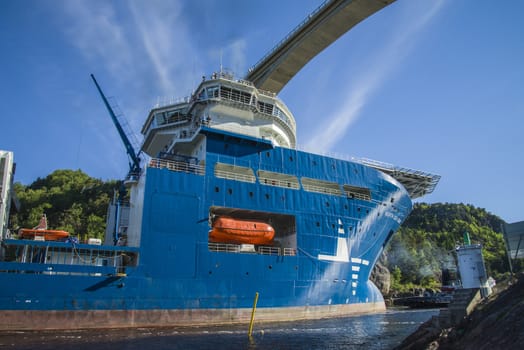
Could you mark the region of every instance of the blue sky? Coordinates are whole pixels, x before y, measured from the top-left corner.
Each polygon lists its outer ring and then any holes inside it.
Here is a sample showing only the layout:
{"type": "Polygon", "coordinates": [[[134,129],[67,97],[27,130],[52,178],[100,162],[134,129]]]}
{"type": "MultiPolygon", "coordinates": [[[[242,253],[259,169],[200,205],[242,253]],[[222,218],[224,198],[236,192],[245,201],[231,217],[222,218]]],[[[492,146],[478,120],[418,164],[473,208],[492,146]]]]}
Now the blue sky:
{"type": "MultiPolygon", "coordinates": [[[[468,0],[444,1],[423,0],[417,1],[399,0],[360,24],[310,62],[283,90],[280,96],[294,114],[298,125],[298,144],[317,151],[366,158],[439,174],[442,178],[434,193],[420,199],[427,202],[467,203],[484,208],[509,222],[523,220],[524,128],[524,2],[515,0],[505,2],[468,0]]],[[[218,70],[221,62],[239,77],[322,2],[310,0],[233,1],[156,1],[2,0],[0,4],[0,107],[1,129],[0,148],[14,151],[17,165],[16,180],[27,184],[58,169],[80,169],[91,176],[104,179],[123,179],[128,169],[125,150],[88,74],[94,73],[106,94],[115,97],[137,135],[150,108],[159,98],[187,96],[196,87],[202,76],[218,70]]]]}

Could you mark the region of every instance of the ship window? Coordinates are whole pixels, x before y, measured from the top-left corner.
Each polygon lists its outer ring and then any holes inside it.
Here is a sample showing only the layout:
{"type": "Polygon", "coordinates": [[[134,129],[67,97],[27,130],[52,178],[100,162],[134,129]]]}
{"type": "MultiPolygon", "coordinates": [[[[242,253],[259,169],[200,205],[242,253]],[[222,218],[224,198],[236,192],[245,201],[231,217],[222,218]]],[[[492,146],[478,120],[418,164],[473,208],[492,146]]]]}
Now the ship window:
{"type": "Polygon", "coordinates": [[[220,91],[220,97],[229,100],[249,105],[251,100],[251,95],[250,93],[239,90],[224,86],[221,86],[220,91]]]}
{"type": "Polygon", "coordinates": [[[219,96],[219,87],[217,86],[212,86],[207,88],[207,97],[210,98],[218,98],[219,96]]]}
{"type": "Polygon", "coordinates": [[[273,113],[273,111],[274,105],[272,104],[259,101],[258,102],[258,108],[261,113],[272,115],[273,113]]]}
{"type": "Polygon", "coordinates": [[[218,192],[220,191],[219,187],[215,187],[215,192],[219,193],[218,192]]]}
{"type": "Polygon", "coordinates": [[[254,183],[257,181],[251,168],[234,165],[222,163],[216,163],[214,171],[216,178],[222,178],[232,180],[254,183]]]}
{"type": "Polygon", "coordinates": [[[335,195],[341,195],[340,187],[338,183],[321,180],[314,179],[302,177],[301,179],[302,185],[305,190],[309,192],[314,192],[335,195]]]}
{"type": "Polygon", "coordinates": [[[286,188],[299,189],[300,187],[299,183],[298,178],[292,175],[285,174],[273,172],[258,170],[257,174],[260,183],[266,185],[271,186],[282,187],[286,188]]]}
{"type": "Polygon", "coordinates": [[[346,194],[349,198],[353,198],[370,201],[371,199],[371,194],[369,189],[367,188],[352,186],[348,185],[344,185],[343,187],[346,194]]]}
{"type": "Polygon", "coordinates": [[[230,194],[231,195],[233,191],[232,190],[230,187],[228,190],[228,194],[230,194]]]}

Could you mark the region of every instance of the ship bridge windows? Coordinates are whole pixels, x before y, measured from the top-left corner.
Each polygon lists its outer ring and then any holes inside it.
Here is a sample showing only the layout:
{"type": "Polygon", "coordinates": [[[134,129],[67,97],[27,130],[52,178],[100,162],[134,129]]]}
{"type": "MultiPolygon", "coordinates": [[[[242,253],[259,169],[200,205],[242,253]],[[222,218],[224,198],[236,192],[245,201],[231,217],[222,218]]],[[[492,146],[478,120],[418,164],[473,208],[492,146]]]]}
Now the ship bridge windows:
{"type": "Polygon", "coordinates": [[[251,94],[247,92],[225,86],[221,86],[220,89],[220,96],[221,98],[236,102],[240,102],[240,103],[249,105],[251,102],[251,94]]]}
{"type": "Polygon", "coordinates": [[[222,178],[232,180],[254,183],[256,182],[256,178],[252,169],[251,168],[234,165],[230,164],[220,163],[216,163],[215,166],[214,173],[217,178],[222,178]]]}
{"type": "Polygon", "coordinates": [[[321,180],[303,177],[301,179],[302,185],[304,189],[309,192],[314,192],[327,194],[334,195],[342,195],[341,189],[338,183],[321,180]]]}
{"type": "Polygon", "coordinates": [[[274,105],[272,104],[260,101],[257,102],[257,103],[259,111],[262,113],[266,114],[273,115],[273,111],[274,105]]]}
{"type": "Polygon", "coordinates": [[[178,109],[176,110],[172,110],[159,112],[155,113],[154,118],[156,125],[159,126],[174,123],[181,122],[189,120],[189,117],[185,114],[183,109],[178,109]]]}
{"type": "Polygon", "coordinates": [[[284,111],[277,106],[274,110],[274,115],[276,116],[283,121],[288,125],[291,126],[292,124],[290,120],[284,111]]]}
{"type": "Polygon", "coordinates": [[[219,96],[219,86],[212,86],[206,88],[207,98],[218,98],[219,96]]]}
{"type": "Polygon", "coordinates": [[[297,177],[292,175],[285,174],[266,171],[259,170],[257,173],[260,183],[264,185],[281,187],[286,188],[299,189],[300,185],[297,177]]]}
{"type": "Polygon", "coordinates": [[[350,198],[354,198],[369,201],[371,200],[371,193],[369,189],[368,188],[353,186],[347,185],[343,185],[344,193],[350,198]]]}

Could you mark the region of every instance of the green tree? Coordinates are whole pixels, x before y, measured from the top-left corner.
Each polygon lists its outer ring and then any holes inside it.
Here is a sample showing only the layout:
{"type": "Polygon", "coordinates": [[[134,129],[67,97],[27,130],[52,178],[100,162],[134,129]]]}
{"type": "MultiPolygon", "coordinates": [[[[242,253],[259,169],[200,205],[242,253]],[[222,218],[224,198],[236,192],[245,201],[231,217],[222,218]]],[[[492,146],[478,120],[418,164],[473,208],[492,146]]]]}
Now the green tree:
{"type": "Polygon", "coordinates": [[[25,186],[19,183],[15,183],[14,190],[21,203],[21,210],[17,213],[11,213],[10,226],[12,232],[17,232],[19,228],[31,228],[37,225],[42,215],[46,213],[49,228],[66,230],[74,235],[78,235],[82,238],[89,237],[103,238],[108,205],[115,189],[119,188],[119,182],[111,180],[106,182],[91,177],[79,170],[57,170],[43,178],[39,178],[29,185],[25,186]]]}

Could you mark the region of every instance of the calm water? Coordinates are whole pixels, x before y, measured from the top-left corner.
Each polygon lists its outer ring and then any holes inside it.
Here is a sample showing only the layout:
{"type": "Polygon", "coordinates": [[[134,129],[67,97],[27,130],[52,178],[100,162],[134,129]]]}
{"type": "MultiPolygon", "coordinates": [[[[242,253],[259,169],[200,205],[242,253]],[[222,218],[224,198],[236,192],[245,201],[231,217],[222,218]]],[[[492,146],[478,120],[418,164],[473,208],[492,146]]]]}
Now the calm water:
{"type": "Polygon", "coordinates": [[[324,320],[292,322],[285,323],[255,324],[251,341],[247,335],[248,326],[231,326],[196,328],[145,328],[126,330],[41,332],[16,332],[0,333],[0,349],[73,349],[77,350],[86,349],[125,349],[134,350],[179,349],[314,349],[390,349],[398,344],[432,316],[438,314],[438,310],[390,310],[382,314],[324,320]]]}

